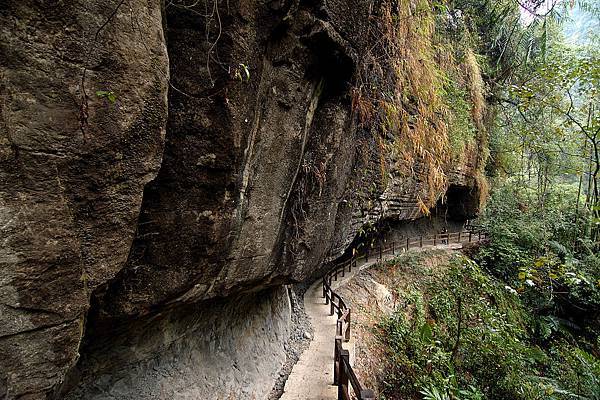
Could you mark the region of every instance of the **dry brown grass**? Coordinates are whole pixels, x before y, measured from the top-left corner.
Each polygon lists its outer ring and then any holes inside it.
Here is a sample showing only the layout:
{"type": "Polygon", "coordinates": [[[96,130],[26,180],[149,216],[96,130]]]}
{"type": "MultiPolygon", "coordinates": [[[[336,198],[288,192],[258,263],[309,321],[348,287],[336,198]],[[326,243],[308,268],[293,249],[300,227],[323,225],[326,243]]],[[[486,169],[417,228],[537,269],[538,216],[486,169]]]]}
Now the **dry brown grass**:
{"type": "Polygon", "coordinates": [[[356,114],[359,124],[363,126],[372,121],[375,115],[375,110],[374,105],[371,99],[365,97],[364,91],[359,88],[354,88],[352,91],[352,109],[356,114]]]}
{"type": "Polygon", "coordinates": [[[472,105],[472,118],[477,129],[477,143],[478,149],[476,163],[475,181],[479,196],[479,205],[480,211],[484,207],[489,194],[489,183],[484,173],[485,166],[489,157],[488,138],[487,130],[485,124],[486,104],[484,94],[485,92],[484,85],[479,64],[472,49],[468,48],[465,55],[464,67],[467,83],[472,105]]]}
{"type": "Polygon", "coordinates": [[[479,210],[483,210],[490,193],[490,188],[489,183],[483,172],[483,166],[475,174],[476,185],[478,192],[479,210]]]}
{"type": "Polygon", "coordinates": [[[484,83],[482,77],[480,68],[474,53],[471,48],[467,48],[465,52],[465,59],[463,63],[464,73],[466,79],[471,100],[473,106],[472,111],[472,117],[478,129],[478,130],[485,131],[484,120],[484,116],[486,105],[484,95],[484,83]]]}
{"type": "MultiPolygon", "coordinates": [[[[436,33],[436,22],[432,2],[428,0],[399,0],[393,6],[391,1],[383,1],[376,14],[379,21],[378,32],[368,32],[375,44],[372,52],[368,52],[362,61],[358,79],[358,84],[353,93],[353,108],[361,125],[373,125],[383,135],[396,137],[392,148],[379,146],[393,152],[397,170],[425,183],[419,196],[419,206],[424,214],[435,204],[440,194],[444,193],[448,185],[447,171],[458,161],[474,160],[482,182],[484,178],[482,172],[486,161],[485,150],[487,143],[484,123],[485,105],[484,86],[476,56],[471,49],[460,49],[465,53],[460,63],[455,56],[457,43],[451,43],[436,33]],[[477,143],[467,143],[460,158],[452,158],[449,138],[449,129],[453,116],[445,94],[445,87],[451,79],[467,91],[472,105],[471,116],[478,132],[477,143]]],[[[381,167],[382,181],[385,181],[386,168],[381,167]]]]}
{"type": "Polygon", "coordinates": [[[391,61],[394,85],[394,98],[390,99],[393,105],[388,104],[386,108],[388,128],[397,133],[396,145],[399,151],[400,168],[404,171],[413,171],[413,165],[418,162],[423,164],[426,175],[426,192],[420,194],[420,202],[430,207],[436,202],[438,194],[443,192],[448,183],[444,166],[449,160],[448,123],[449,109],[443,100],[443,76],[436,57],[435,36],[435,20],[428,0],[400,0],[398,4],[397,14],[393,14],[389,2],[384,7],[382,15],[385,39],[389,42],[389,47],[395,49],[396,55],[391,61]]]}

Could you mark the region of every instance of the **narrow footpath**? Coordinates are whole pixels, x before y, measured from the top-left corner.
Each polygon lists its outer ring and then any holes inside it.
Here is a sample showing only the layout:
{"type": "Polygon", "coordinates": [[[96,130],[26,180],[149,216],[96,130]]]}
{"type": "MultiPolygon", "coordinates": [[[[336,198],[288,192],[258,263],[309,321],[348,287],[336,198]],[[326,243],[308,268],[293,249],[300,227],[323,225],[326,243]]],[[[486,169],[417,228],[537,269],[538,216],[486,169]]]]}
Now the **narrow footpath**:
{"type": "MultiPolygon", "coordinates": [[[[334,340],[337,316],[329,316],[329,306],[325,304],[325,300],[322,296],[322,280],[318,279],[306,292],[304,298],[305,311],[309,318],[314,330],[313,338],[308,348],[304,351],[295,365],[285,384],[284,392],[280,400],[337,400],[337,387],[333,385],[334,340]]],[[[350,273],[346,272],[345,277],[339,277],[337,281],[332,281],[332,289],[336,289],[350,280],[360,271],[366,269],[379,262],[379,259],[373,259],[367,262],[359,263],[350,273]]],[[[462,248],[462,243],[448,245],[428,246],[408,250],[415,251],[438,249],[444,249],[449,250],[462,248]]],[[[350,360],[353,365],[354,349],[352,338],[349,343],[344,343],[344,348],[350,351],[350,360]]],[[[383,261],[391,260],[403,253],[383,255],[383,261]]]]}

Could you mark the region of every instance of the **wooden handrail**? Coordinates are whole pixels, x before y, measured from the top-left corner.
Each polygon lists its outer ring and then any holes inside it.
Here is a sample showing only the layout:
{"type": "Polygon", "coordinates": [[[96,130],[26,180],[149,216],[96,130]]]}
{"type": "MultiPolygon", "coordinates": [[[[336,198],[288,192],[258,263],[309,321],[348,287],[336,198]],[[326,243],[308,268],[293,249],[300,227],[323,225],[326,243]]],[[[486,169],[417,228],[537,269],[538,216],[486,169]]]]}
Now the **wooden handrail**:
{"type": "Polygon", "coordinates": [[[381,244],[370,252],[368,247],[363,255],[355,254],[348,260],[336,264],[322,277],[322,292],[326,305],[330,305],[330,315],[337,314],[336,331],[334,350],[334,384],[338,386],[338,400],[351,400],[349,389],[351,388],[357,400],[375,400],[375,393],[369,389],[363,389],[349,361],[349,352],[343,349],[342,342],[350,341],[351,315],[351,310],[346,304],[342,297],[332,289],[331,284],[333,280],[337,281],[339,274],[344,277],[347,268],[349,272],[358,267],[357,262],[363,259],[367,264],[370,256],[377,256],[376,262],[381,263],[384,255],[390,254],[395,255],[397,250],[407,251],[411,248],[424,248],[424,243],[431,242],[433,246],[440,245],[450,246],[454,237],[454,243],[465,243],[478,242],[487,238],[484,232],[471,230],[437,234],[430,236],[407,237],[405,241],[398,244],[393,242],[387,247],[381,244]]]}

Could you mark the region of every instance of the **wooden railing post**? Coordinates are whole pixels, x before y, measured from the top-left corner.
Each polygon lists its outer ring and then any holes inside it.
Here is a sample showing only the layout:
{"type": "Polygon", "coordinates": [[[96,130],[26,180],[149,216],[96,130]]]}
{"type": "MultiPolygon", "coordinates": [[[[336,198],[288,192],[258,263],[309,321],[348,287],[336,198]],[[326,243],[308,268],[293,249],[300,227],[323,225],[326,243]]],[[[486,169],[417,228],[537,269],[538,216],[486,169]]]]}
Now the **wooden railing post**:
{"type": "Polygon", "coordinates": [[[334,298],[333,293],[332,293],[330,305],[330,316],[333,316],[334,314],[334,298]]]}
{"type": "Polygon", "coordinates": [[[348,308],[348,312],[345,323],[346,323],[346,329],[344,333],[345,340],[347,343],[350,339],[351,319],[351,310],[352,309],[348,308]]]}
{"type": "Polygon", "coordinates": [[[343,348],[342,347],[341,344],[342,338],[341,336],[337,337],[337,335],[334,342],[334,374],[333,378],[334,380],[333,385],[337,385],[339,381],[339,375],[341,363],[339,349],[343,348]]]}
{"type": "MultiPolygon", "coordinates": [[[[349,400],[350,387],[361,392],[355,392],[352,398],[356,397],[359,400],[375,400],[374,390],[362,389],[354,374],[353,369],[349,362],[349,351],[343,348],[342,343],[350,341],[352,316],[351,311],[347,306],[342,297],[331,288],[332,281],[338,279],[338,273],[345,277],[346,263],[339,263],[322,278],[322,294],[325,299],[325,304],[330,306],[330,316],[337,315],[334,354],[334,383],[338,388],[338,399],[349,400]],[[337,304],[335,300],[337,296],[337,304]]],[[[432,238],[421,235],[417,237],[406,236],[406,251],[410,250],[411,246],[423,248],[424,242],[428,243],[432,239],[434,247],[439,243],[450,245],[454,234],[457,242],[462,245],[462,240],[466,240],[464,233],[468,233],[468,239],[469,243],[473,241],[473,233],[475,233],[475,240],[480,241],[488,236],[484,232],[470,231],[462,231],[439,234],[435,233],[432,238]]],[[[391,249],[391,254],[395,256],[396,248],[394,241],[389,248],[385,248],[383,243],[379,242],[378,257],[382,263],[384,253],[388,255],[391,249]]],[[[358,268],[357,253],[353,249],[353,255],[347,262],[348,272],[352,272],[352,268],[358,268]]],[[[366,247],[365,256],[365,263],[367,263],[371,249],[378,249],[371,245],[366,247]]],[[[404,246],[403,242],[399,242],[399,251],[404,246]]],[[[377,261],[377,253],[375,253],[375,261],[377,261]]]]}
{"type": "MultiPolygon", "coordinates": [[[[332,281],[338,279],[338,273],[345,277],[346,263],[339,263],[322,278],[322,295],[325,299],[325,304],[330,306],[330,316],[337,315],[334,354],[334,383],[338,388],[338,399],[349,400],[350,381],[351,379],[353,389],[360,390],[360,393],[353,392],[358,400],[375,400],[375,394],[373,390],[367,389],[361,389],[361,385],[357,381],[349,361],[349,351],[343,348],[342,343],[350,341],[352,315],[343,298],[331,288],[332,281]],[[337,296],[337,304],[335,301],[337,296]]],[[[416,237],[406,237],[406,251],[410,250],[411,246],[423,248],[425,239],[427,243],[432,240],[434,248],[439,242],[449,245],[454,234],[458,243],[462,245],[462,240],[466,240],[462,230],[454,233],[435,234],[431,240],[428,236],[424,239],[423,235],[416,237]]],[[[396,246],[394,241],[389,248],[384,248],[384,244],[380,242],[378,251],[379,261],[383,262],[383,253],[395,255],[396,246]]],[[[353,249],[353,255],[347,263],[348,272],[352,272],[352,268],[358,268],[356,253],[353,249]]],[[[484,233],[475,231],[475,240],[480,241],[488,236],[484,233]]],[[[372,246],[367,246],[365,253],[365,263],[367,262],[371,248],[377,249],[372,246]]],[[[463,232],[468,234],[469,243],[473,241],[473,230],[463,232]]],[[[400,241],[399,250],[404,246],[400,241]]],[[[375,262],[377,257],[377,253],[375,253],[375,262]]]]}
{"type": "Polygon", "coordinates": [[[369,389],[363,389],[360,394],[360,400],[375,400],[375,394],[373,390],[369,389]]]}
{"type": "Polygon", "coordinates": [[[345,400],[350,398],[348,392],[349,380],[348,374],[346,369],[346,365],[349,365],[349,350],[342,349],[340,353],[340,363],[338,379],[338,400],[345,400]]]}

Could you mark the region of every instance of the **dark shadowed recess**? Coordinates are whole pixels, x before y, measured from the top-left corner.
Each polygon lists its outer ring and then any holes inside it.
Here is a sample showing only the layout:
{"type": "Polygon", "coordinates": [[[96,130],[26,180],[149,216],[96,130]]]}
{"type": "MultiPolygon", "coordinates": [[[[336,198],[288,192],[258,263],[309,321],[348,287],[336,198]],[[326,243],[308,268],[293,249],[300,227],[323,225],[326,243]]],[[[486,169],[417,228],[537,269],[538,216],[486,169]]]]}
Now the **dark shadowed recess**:
{"type": "Polygon", "coordinates": [[[393,241],[399,245],[409,237],[425,236],[447,232],[456,232],[464,229],[469,222],[477,217],[479,212],[479,199],[477,189],[458,185],[450,185],[445,195],[439,199],[435,207],[430,210],[430,215],[413,220],[399,220],[392,218],[387,218],[380,221],[369,230],[359,233],[343,255],[335,262],[352,257],[353,250],[364,254],[367,248],[371,252],[376,252],[380,245],[387,246],[393,241]]]}
{"type": "Polygon", "coordinates": [[[476,188],[456,185],[450,185],[443,199],[439,200],[436,206],[436,209],[443,213],[445,219],[447,220],[460,222],[476,218],[479,210],[479,196],[476,188]]]}

